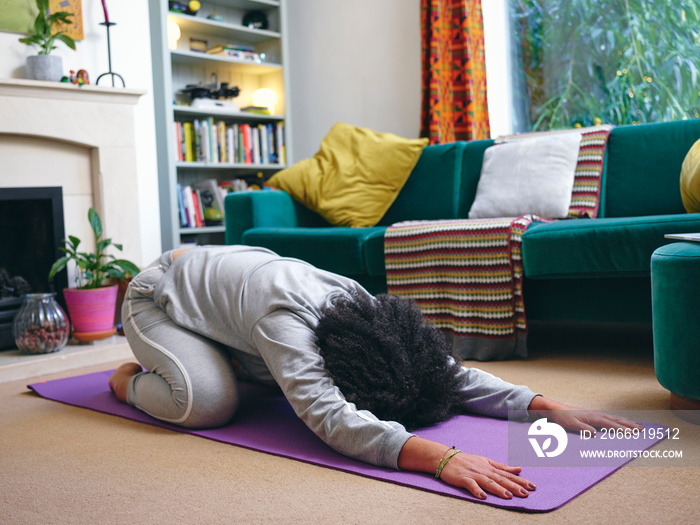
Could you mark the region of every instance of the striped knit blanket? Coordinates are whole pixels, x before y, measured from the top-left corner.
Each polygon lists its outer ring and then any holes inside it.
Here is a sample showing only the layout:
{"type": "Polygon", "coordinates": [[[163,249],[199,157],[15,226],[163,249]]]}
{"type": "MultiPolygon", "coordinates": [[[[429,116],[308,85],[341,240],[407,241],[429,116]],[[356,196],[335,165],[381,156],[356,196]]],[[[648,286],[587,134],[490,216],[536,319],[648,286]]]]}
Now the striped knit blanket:
{"type": "Polygon", "coordinates": [[[528,215],[518,218],[440,220],[436,221],[411,221],[394,224],[385,233],[385,253],[388,289],[389,293],[415,300],[423,312],[424,316],[445,333],[452,347],[452,355],[458,359],[503,359],[526,356],[526,335],[527,331],[522,292],[522,265],[521,246],[522,234],[536,217],[528,215]]]}
{"type": "MultiPolygon", "coordinates": [[[[496,360],[527,356],[527,327],[522,290],[522,235],[533,221],[552,221],[531,215],[514,218],[438,220],[434,221],[411,221],[394,224],[386,230],[384,243],[388,293],[416,300],[426,317],[447,335],[455,359],[496,360]]],[[[611,126],[583,129],[568,218],[595,218],[598,211],[602,169],[605,150],[611,126]]],[[[541,134],[525,134],[498,138],[496,144],[510,142],[541,134]]],[[[556,131],[543,134],[567,132],[556,131]]]]}

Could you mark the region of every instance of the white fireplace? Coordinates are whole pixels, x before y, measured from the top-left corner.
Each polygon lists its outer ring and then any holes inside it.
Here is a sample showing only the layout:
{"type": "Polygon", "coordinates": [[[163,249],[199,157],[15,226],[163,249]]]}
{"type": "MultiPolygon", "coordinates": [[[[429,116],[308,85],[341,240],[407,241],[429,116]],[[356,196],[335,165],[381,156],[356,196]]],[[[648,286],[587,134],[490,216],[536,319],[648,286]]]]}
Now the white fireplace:
{"type": "Polygon", "coordinates": [[[145,91],[92,86],[79,87],[69,84],[11,79],[0,81],[0,187],[34,187],[57,186],[63,187],[65,232],[82,239],[87,248],[93,247],[92,234],[87,219],[87,210],[93,205],[102,218],[105,235],[124,245],[123,256],[143,265],[141,230],[139,220],[136,149],[134,127],[134,106],[145,91]]]}
{"type": "Polygon", "coordinates": [[[124,245],[124,251],[120,255],[140,265],[151,261],[144,261],[142,251],[143,241],[139,213],[134,107],[146,92],[140,90],[85,86],[27,80],[9,79],[0,81],[0,188],[37,187],[62,187],[65,234],[80,237],[86,249],[94,249],[93,237],[87,218],[87,210],[93,206],[102,217],[104,236],[124,245]]]}

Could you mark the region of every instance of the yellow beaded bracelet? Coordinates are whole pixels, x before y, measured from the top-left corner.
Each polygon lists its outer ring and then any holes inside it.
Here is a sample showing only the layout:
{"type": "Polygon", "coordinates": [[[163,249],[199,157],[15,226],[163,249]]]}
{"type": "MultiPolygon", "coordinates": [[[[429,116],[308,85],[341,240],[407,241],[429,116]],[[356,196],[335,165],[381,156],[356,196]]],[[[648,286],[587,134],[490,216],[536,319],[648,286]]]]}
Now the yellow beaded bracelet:
{"type": "Polygon", "coordinates": [[[462,451],[458,449],[455,449],[454,451],[445,458],[441,460],[438,466],[436,471],[435,476],[436,479],[440,479],[441,473],[444,468],[447,464],[451,458],[462,451]]]}

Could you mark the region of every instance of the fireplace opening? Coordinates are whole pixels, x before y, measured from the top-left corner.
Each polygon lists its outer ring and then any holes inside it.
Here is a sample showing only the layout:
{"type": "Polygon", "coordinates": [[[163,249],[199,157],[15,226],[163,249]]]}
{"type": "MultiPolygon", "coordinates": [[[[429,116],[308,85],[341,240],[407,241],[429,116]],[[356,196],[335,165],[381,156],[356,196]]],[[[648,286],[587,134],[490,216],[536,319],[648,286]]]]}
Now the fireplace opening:
{"type": "Polygon", "coordinates": [[[53,263],[64,254],[59,249],[64,238],[63,200],[61,187],[39,187],[35,188],[0,188],[0,233],[2,237],[0,244],[0,350],[15,348],[12,332],[12,321],[22,302],[21,296],[26,293],[55,292],[58,302],[65,308],[62,291],[68,284],[67,270],[62,270],[50,284],[48,274],[53,263]]]}

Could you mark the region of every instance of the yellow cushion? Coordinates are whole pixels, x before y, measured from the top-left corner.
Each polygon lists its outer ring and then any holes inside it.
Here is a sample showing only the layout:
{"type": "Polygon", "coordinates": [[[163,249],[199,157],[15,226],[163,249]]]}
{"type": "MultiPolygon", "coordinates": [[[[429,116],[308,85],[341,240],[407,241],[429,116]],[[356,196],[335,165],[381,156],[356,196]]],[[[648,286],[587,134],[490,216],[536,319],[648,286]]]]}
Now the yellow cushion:
{"type": "Polygon", "coordinates": [[[693,145],[686,156],[682,165],[680,182],[681,194],[684,206],[688,213],[700,213],[700,139],[693,145]]]}
{"type": "Polygon", "coordinates": [[[268,185],[286,191],[294,198],[322,216],[330,223],[337,226],[370,227],[376,225],[389,208],[404,185],[427,143],[428,139],[406,139],[390,133],[381,133],[343,123],[336,123],[322,141],[319,151],[311,158],[303,160],[276,174],[268,181],[268,185]]]}

